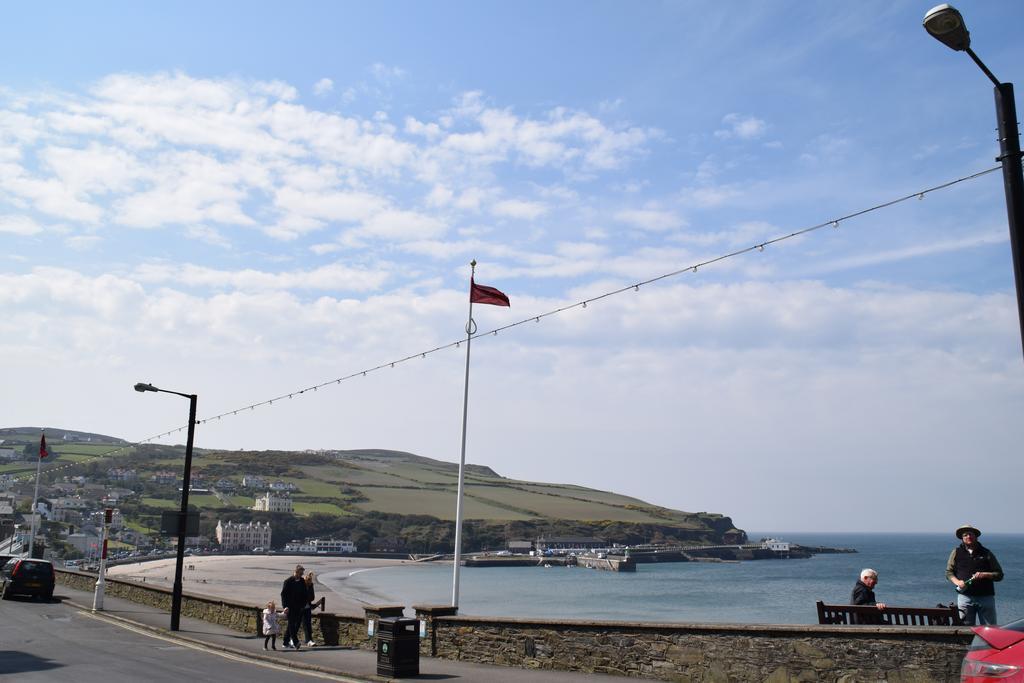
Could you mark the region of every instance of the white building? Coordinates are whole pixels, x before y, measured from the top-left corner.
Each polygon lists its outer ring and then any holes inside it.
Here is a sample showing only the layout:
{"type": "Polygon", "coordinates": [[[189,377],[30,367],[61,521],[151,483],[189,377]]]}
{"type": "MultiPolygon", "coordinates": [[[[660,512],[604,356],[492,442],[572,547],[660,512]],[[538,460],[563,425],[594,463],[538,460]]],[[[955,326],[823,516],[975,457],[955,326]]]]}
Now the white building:
{"type": "Polygon", "coordinates": [[[151,476],[150,480],[155,483],[165,485],[180,483],[182,478],[180,474],[168,471],[158,471],[151,476]]]}
{"type": "Polygon", "coordinates": [[[94,557],[100,555],[102,543],[102,537],[91,534],[80,533],[68,534],[66,541],[77,550],[82,553],[87,557],[94,557]]]}
{"type": "Polygon", "coordinates": [[[346,540],[324,539],[314,539],[300,541],[294,540],[286,544],[284,548],[285,552],[304,553],[334,554],[345,553],[355,553],[357,549],[354,543],[346,540]]]}
{"type": "MultiPolygon", "coordinates": [[[[123,517],[119,509],[115,508],[112,511],[110,529],[114,531],[121,530],[124,526],[124,522],[123,517]]],[[[102,527],[105,517],[105,510],[99,510],[90,515],[91,521],[98,527],[102,527]]]]}
{"type": "Polygon", "coordinates": [[[75,497],[63,497],[51,499],[50,504],[50,509],[52,514],[57,515],[59,510],[66,510],[81,513],[85,512],[90,506],[89,502],[77,496],[75,497]]]}
{"type": "Polygon", "coordinates": [[[119,481],[135,481],[138,477],[136,470],[128,468],[115,467],[117,468],[111,468],[107,470],[107,477],[112,480],[119,481]]]}
{"type": "Polygon", "coordinates": [[[354,543],[346,540],[324,539],[312,539],[310,543],[313,547],[313,551],[319,553],[352,553],[356,552],[356,547],[354,543]]]}
{"type": "Polygon", "coordinates": [[[255,503],[252,509],[256,511],[275,512],[286,512],[290,513],[294,512],[292,500],[289,497],[276,495],[269,491],[263,495],[255,498],[255,503]]]}
{"type": "Polygon", "coordinates": [[[242,479],[242,486],[245,488],[257,488],[259,489],[266,488],[267,484],[265,478],[258,476],[245,474],[242,479]]]}
{"type": "Polygon", "coordinates": [[[269,522],[258,522],[240,523],[219,521],[216,530],[216,539],[224,550],[252,550],[258,547],[271,548],[271,527],[269,522]]]}
{"type": "Polygon", "coordinates": [[[762,540],[762,548],[775,552],[784,553],[788,553],[790,550],[790,543],[788,542],[770,538],[762,540]]]}

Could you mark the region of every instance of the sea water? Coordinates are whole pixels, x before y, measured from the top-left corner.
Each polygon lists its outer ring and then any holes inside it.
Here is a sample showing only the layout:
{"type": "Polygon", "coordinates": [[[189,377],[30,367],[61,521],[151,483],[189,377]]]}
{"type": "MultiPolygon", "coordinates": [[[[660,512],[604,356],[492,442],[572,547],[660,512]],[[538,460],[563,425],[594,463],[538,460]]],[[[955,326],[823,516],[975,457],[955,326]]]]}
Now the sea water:
{"type": "MultiPolygon", "coordinates": [[[[460,573],[460,613],[465,615],[636,621],[803,624],[817,623],[816,600],[845,605],[862,568],[870,567],[878,571],[877,600],[895,606],[935,607],[955,600],[954,588],[944,576],[948,555],[957,542],[952,534],[886,534],[750,532],[751,539],[769,536],[808,546],[855,548],[855,554],[820,554],[808,559],[755,560],[736,563],[670,563],[637,565],[637,573],[621,573],[575,567],[463,567],[460,573]]],[[[350,576],[344,572],[323,573],[319,579],[336,591],[374,604],[451,604],[452,565],[424,563],[366,570],[350,576]]],[[[1024,617],[1024,534],[985,534],[979,539],[998,557],[1006,578],[996,585],[996,602],[1001,623],[1024,617]]]]}

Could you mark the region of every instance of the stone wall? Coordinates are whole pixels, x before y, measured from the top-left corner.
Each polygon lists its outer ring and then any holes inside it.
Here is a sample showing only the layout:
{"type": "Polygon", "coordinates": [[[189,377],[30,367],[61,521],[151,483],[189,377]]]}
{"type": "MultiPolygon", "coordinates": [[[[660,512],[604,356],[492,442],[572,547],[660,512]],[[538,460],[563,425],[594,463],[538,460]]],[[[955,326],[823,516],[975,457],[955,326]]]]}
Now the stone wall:
{"type": "MultiPolygon", "coordinates": [[[[253,606],[213,597],[182,593],[181,616],[195,618],[227,627],[240,632],[262,635],[262,606],[253,606]]],[[[361,618],[322,612],[314,612],[312,622],[315,638],[324,644],[368,648],[365,621],[361,618]]],[[[105,584],[105,595],[155,607],[170,612],[172,591],[166,588],[107,577],[105,584]]],[[[75,589],[92,593],[97,579],[97,575],[55,568],[57,582],[75,589]]],[[[282,634],[287,624],[281,619],[282,634]]]]}
{"type": "Polygon", "coordinates": [[[568,622],[447,616],[434,616],[430,621],[429,646],[437,657],[527,668],[568,670],[675,681],[727,683],[742,681],[785,683],[792,681],[820,681],[846,683],[865,681],[886,681],[890,683],[959,681],[960,663],[973,634],[967,627],[912,627],[638,624],[586,621],[568,622]]]}
{"type": "MultiPolygon", "coordinates": [[[[427,637],[420,641],[421,655],[532,669],[545,669],[603,673],[660,680],[701,683],[824,681],[830,683],[858,683],[862,682],[913,683],[959,681],[960,663],[973,634],[967,627],[910,627],[704,624],[675,624],[540,620],[457,616],[448,606],[416,606],[417,618],[427,622],[427,637]]],[[[325,644],[374,650],[375,640],[367,637],[366,619],[401,615],[401,606],[367,606],[365,618],[322,613],[313,614],[315,637],[325,644]]],[[[182,615],[217,623],[242,632],[258,633],[261,607],[185,593],[182,600],[182,615]]],[[[107,578],[106,594],[170,611],[171,591],[165,588],[107,578]]],[[[57,569],[57,582],[92,593],[97,575],[57,569]]]]}

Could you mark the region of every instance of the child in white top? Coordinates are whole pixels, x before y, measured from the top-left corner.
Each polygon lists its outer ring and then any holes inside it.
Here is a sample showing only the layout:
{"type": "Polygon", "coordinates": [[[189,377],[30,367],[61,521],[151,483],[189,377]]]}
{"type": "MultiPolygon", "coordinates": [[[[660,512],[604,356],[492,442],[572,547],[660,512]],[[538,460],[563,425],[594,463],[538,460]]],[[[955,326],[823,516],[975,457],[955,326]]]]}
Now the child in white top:
{"type": "Polygon", "coordinates": [[[263,628],[263,632],[265,636],[264,645],[264,650],[268,649],[267,646],[269,641],[272,649],[276,650],[276,637],[280,632],[280,628],[278,620],[279,615],[283,615],[287,614],[287,608],[281,612],[277,612],[275,601],[269,601],[262,612],[263,628]]]}

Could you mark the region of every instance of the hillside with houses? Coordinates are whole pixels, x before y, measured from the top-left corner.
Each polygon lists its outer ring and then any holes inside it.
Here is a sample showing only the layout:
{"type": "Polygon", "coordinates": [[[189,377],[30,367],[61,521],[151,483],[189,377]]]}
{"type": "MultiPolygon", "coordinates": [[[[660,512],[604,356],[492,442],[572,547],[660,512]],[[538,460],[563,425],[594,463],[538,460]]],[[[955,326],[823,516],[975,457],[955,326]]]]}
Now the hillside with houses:
{"type": "MultiPolygon", "coordinates": [[[[453,546],[458,465],[403,452],[379,450],[268,451],[195,450],[188,498],[200,521],[197,533],[187,541],[190,547],[234,551],[308,549],[344,547],[344,552],[450,553],[453,546]]],[[[42,462],[35,521],[48,553],[65,558],[87,557],[99,548],[103,509],[112,508],[111,554],[160,553],[173,540],[161,534],[162,513],[180,508],[184,447],[130,444],[118,438],[46,427],[49,454],[42,462]]],[[[543,537],[574,537],[607,544],[743,542],[746,536],[725,515],[703,512],[686,512],[655,506],[633,497],[567,484],[530,482],[504,478],[486,466],[468,465],[465,480],[465,549],[506,548],[510,543],[543,537]]],[[[30,526],[41,428],[0,429],[0,531],[3,539],[19,533],[24,538],[30,526]]]]}

